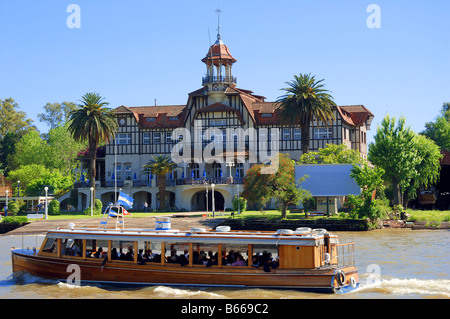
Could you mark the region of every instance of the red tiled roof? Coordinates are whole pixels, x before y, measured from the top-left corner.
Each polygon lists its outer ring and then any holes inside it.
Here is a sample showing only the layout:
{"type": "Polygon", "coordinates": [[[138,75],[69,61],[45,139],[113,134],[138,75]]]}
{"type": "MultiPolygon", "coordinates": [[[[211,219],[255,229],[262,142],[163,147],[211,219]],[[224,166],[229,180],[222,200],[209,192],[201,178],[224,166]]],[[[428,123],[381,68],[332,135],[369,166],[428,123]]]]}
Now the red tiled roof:
{"type": "Polygon", "coordinates": [[[238,61],[234,58],[233,58],[227,46],[223,44],[215,44],[211,46],[206,55],[202,60],[202,62],[206,63],[210,63],[211,60],[217,66],[220,62],[223,66],[229,63],[232,64],[238,61]]]}
{"type": "Polygon", "coordinates": [[[115,109],[116,114],[127,114],[132,113],[136,120],[142,128],[174,128],[179,127],[183,124],[184,114],[186,107],[185,105],[172,105],[168,106],[151,106],[131,107],[121,106],[115,109]],[[147,118],[155,118],[155,121],[147,121],[147,118]],[[169,118],[171,117],[179,117],[175,120],[169,118]]]}

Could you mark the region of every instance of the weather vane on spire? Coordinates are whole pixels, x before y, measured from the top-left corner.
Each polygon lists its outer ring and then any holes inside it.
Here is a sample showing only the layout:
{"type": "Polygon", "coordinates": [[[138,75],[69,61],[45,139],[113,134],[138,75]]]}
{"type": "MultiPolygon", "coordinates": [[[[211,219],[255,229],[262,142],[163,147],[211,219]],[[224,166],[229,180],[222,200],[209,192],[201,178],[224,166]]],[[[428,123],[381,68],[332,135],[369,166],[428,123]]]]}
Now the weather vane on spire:
{"type": "Polygon", "coordinates": [[[223,12],[219,9],[218,9],[215,11],[218,15],[218,30],[217,28],[218,32],[217,39],[220,40],[221,40],[220,29],[220,13],[221,13],[223,12]]]}

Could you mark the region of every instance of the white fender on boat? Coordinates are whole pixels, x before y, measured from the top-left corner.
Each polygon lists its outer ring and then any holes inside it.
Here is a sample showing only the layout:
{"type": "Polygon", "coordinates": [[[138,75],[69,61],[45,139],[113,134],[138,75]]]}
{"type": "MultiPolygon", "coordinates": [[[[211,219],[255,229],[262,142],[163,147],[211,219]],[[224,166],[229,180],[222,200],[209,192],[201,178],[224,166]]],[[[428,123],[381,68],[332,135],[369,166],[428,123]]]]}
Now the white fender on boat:
{"type": "Polygon", "coordinates": [[[346,282],[346,276],[344,271],[340,270],[336,273],[336,276],[338,283],[340,286],[344,286],[346,282]]]}
{"type": "Polygon", "coordinates": [[[277,232],[277,234],[282,235],[289,235],[293,234],[293,230],[289,229],[278,229],[277,232]]]}
{"type": "Polygon", "coordinates": [[[190,231],[192,233],[202,232],[206,232],[206,229],[204,228],[191,228],[190,231]]]}
{"type": "Polygon", "coordinates": [[[357,280],[353,277],[350,277],[350,284],[352,288],[355,288],[357,284],[356,281],[357,280]]]}
{"type": "Polygon", "coordinates": [[[327,230],[322,228],[317,228],[319,229],[313,229],[312,232],[314,233],[323,234],[327,233],[327,230]]]}
{"type": "Polygon", "coordinates": [[[231,229],[231,227],[229,226],[217,226],[215,230],[218,232],[229,232],[231,229]]]}
{"type": "Polygon", "coordinates": [[[312,229],[307,227],[303,227],[301,228],[296,228],[296,231],[295,229],[294,234],[303,234],[310,233],[312,229]]]}

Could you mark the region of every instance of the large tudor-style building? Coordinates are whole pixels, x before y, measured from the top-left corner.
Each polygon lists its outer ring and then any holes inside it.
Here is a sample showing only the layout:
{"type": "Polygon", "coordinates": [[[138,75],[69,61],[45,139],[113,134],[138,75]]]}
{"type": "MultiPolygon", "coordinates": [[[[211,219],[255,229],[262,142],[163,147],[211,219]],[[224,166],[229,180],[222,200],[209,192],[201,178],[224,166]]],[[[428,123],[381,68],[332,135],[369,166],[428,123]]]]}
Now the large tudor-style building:
{"type": "MultiPolygon", "coordinates": [[[[186,105],[128,107],[123,105],[115,109],[119,126],[115,141],[106,146],[104,158],[99,158],[96,194],[104,204],[114,201],[115,194],[121,190],[134,198],[134,209],[143,210],[146,201],[150,210],[159,208],[159,196],[155,177],[142,174],[143,166],[148,163],[152,156],[161,154],[173,156],[174,146],[180,143],[179,134],[180,129],[184,129],[190,135],[191,153],[183,152],[184,160],[179,164],[179,168],[167,176],[168,183],[166,201],[169,207],[190,210],[212,210],[212,184],[214,184],[214,202],[216,211],[231,207],[232,197],[242,191],[242,180],[251,165],[262,160],[255,153],[270,153],[274,146],[273,140],[278,139],[279,152],[288,153],[291,158],[298,160],[301,155],[301,132],[299,126],[287,125],[282,122],[279,115],[278,105],[274,102],[267,102],[263,96],[254,94],[251,90],[237,88],[237,78],[232,75],[232,67],[236,60],[232,56],[229,49],[222,41],[219,33],[216,42],[210,47],[202,61],[206,64],[207,72],[203,79],[201,88],[188,94],[188,99],[186,105]],[[214,160],[207,160],[200,155],[208,149],[214,160]],[[223,152],[211,151],[211,145],[223,145],[223,152]],[[254,131],[255,135],[247,134],[254,131]]],[[[335,121],[327,127],[320,122],[311,126],[310,146],[311,152],[326,147],[327,143],[338,144],[345,144],[351,149],[358,150],[364,158],[367,154],[366,134],[374,116],[368,109],[361,105],[334,107],[335,121]]],[[[79,209],[89,205],[89,187],[79,187],[79,209]]]]}

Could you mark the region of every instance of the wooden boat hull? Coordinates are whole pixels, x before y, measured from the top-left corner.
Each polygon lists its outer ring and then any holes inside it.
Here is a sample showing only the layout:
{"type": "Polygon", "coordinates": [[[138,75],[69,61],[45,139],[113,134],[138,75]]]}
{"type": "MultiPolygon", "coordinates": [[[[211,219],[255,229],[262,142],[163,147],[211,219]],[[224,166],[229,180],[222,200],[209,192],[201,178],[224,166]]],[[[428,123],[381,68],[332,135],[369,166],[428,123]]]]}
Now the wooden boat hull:
{"type": "Polygon", "coordinates": [[[163,265],[159,264],[147,264],[143,265],[113,261],[103,264],[103,260],[90,258],[77,260],[36,255],[31,252],[22,250],[12,250],[12,261],[13,273],[27,272],[35,276],[63,281],[71,281],[73,268],[68,266],[75,264],[79,267],[79,282],[90,283],[127,284],[138,285],[198,286],[217,287],[232,287],[290,289],[342,293],[356,289],[359,284],[358,272],[356,267],[346,267],[341,269],[331,268],[325,268],[306,270],[276,269],[266,273],[261,268],[255,269],[244,267],[234,267],[230,266],[220,267],[208,267],[197,265],[191,267],[172,264],[163,265]],[[339,270],[346,275],[341,277],[337,274],[339,270]]]}

